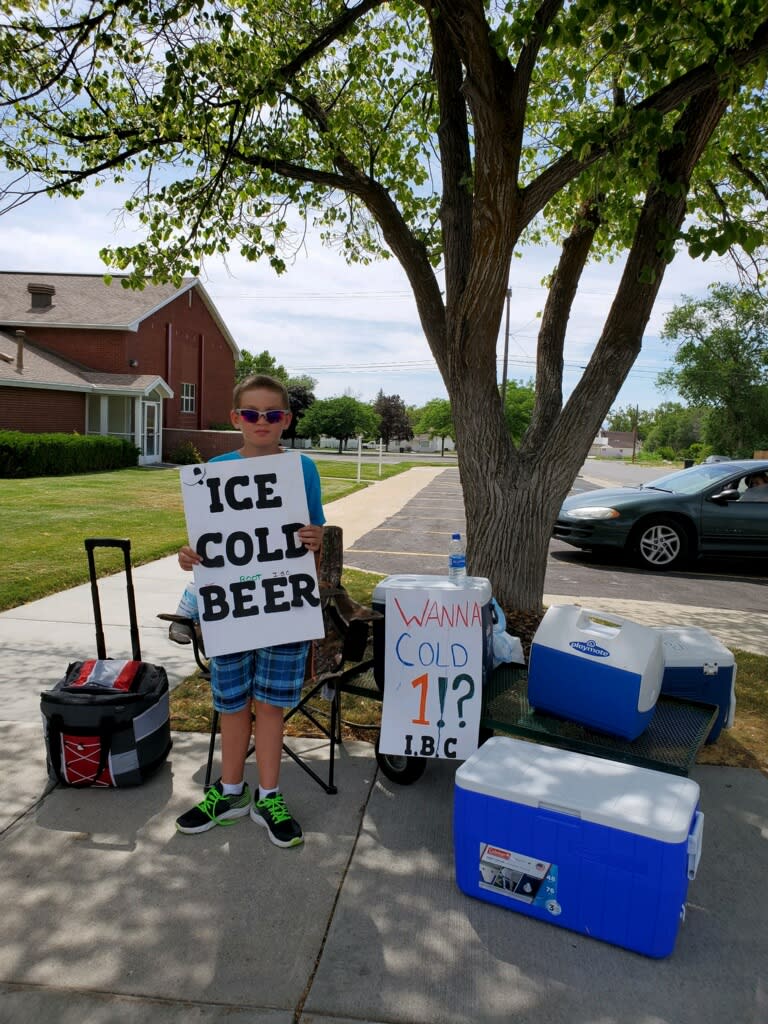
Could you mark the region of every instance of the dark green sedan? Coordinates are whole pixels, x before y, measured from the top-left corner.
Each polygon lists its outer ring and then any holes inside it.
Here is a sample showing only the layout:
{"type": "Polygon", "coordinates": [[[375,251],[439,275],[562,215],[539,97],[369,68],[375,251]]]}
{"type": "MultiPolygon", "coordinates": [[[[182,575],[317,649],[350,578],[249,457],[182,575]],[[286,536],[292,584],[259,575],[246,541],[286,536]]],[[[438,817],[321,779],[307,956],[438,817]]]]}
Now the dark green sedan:
{"type": "Polygon", "coordinates": [[[564,502],[553,530],[553,537],[579,548],[595,550],[617,548],[627,551],[645,569],[660,570],[676,568],[702,555],[729,554],[768,556],[768,460],[735,460],[700,465],[669,474],[637,487],[598,489],[570,496],[564,502]]]}

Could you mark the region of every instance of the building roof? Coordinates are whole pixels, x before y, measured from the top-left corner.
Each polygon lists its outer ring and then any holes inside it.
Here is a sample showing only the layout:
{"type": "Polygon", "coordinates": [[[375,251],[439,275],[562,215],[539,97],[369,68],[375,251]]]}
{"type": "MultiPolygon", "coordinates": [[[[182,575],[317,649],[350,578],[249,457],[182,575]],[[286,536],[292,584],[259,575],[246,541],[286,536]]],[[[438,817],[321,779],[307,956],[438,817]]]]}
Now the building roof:
{"type": "Polygon", "coordinates": [[[146,395],[157,389],[163,392],[165,397],[173,398],[173,392],[162,378],[156,375],[131,373],[123,374],[99,372],[86,369],[80,365],[29,341],[24,339],[21,354],[21,368],[19,364],[19,343],[17,338],[4,331],[0,331],[0,387],[21,387],[90,393],[136,396],[146,395]]]}
{"type": "Polygon", "coordinates": [[[609,445],[613,447],[631,447],[633,443],[637,443],[636,435],[631,431],[625,431],[605,430],[605,436],[607,437],[609,445]]]}
{"type": "Polygon", "coordinates": [[[106,284],[103,275],[0,271],[0,327],[25,328],[43,325],[49,327],[138,331],[141,322],[180,296],[193,289],[197,291],[237,359],[240,352],[214,304],[197,278],[185,278],[181,285],[149,283],[141,290],[123,287],[121,283],[127,275],[113,275],[110,284],[106,284]],[[50,304],[35,308],[29,285],[50,295],[50,304]]]}

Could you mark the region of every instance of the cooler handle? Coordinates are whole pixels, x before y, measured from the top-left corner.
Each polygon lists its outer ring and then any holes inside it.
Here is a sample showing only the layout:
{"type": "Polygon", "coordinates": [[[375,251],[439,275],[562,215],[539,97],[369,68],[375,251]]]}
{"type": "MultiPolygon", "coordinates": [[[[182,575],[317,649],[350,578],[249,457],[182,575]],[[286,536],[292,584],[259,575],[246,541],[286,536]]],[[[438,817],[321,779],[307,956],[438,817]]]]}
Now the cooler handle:
{"type": "Polygon", "coordinates": [[[630,623],[628,619],[614,614],[582,607],[578,618],[577,627],[583,629],[590,628],[599,633],[606,633],[610,630],[613,636],[617,630],[630,623]],[[599,623],[593,620],[601,619],[606,621],[599,623]],[[606,625],[607,622],[612,625],[606,625]]]}
{"type": "Polygon", "coordinates": [[[687,867],[688,880],[693,880],[696,876],[702,852],[703,838],[704,816],[703,812],[697,811],[695,814],[693,827],[688,837],[687,844],[687,852],[688,856],[687,867]]]}

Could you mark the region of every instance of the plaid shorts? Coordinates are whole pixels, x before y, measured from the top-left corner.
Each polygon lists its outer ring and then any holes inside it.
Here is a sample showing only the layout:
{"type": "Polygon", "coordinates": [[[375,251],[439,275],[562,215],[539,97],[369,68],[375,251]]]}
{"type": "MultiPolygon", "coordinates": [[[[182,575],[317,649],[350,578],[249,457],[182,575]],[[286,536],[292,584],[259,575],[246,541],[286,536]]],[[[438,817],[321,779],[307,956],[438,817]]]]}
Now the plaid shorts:
{"type": "Polygon", "coordinates": [[[213,657],[211,661],[211,685],[214,709],[221,713],[234,713],[248,706],[251,699],[279,707],[292,708],[299,702],[303,683],[307,657],[310,645],[309,641],[304,641],[273,646],[257,650],[213,657]]]}

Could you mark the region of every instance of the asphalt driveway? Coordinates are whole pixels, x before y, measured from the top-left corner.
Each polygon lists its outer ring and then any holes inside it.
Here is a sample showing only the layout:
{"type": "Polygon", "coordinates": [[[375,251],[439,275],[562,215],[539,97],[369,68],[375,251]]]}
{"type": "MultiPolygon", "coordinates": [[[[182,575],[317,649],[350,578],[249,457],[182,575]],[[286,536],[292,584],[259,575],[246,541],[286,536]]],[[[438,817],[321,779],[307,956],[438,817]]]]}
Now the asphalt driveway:
{"type": "MultiPolygon", "coordinates": [[[[667,602],[672,604],[727,609],[732,612],[765,613],[768,578],[768,559],[706,559],[685,570],[659,573],[644,571],[619,556],[602,554],[598,557],[553,540],[550,546],[545,582],[545,593],[568,597],[598,596],[627,601],[667,602]]],[[[346,564],[362,569],[391,575],[400,573],[441,574],[446,571],[448,541],[452,531],[465,531],[465,518],[458,469],[448,468],[384,522],[355,541],[346,552],[346,564]]],[[[582,490],[612,482],[624,470],[624,482],[631,483],[661,475],[665,470],[645,467],[605,465],[601,463],[590,469],[593,480],[578,477],[573,488],[582,490]],[[609,478],[602,481],[596,474],[609,478]]]]}

